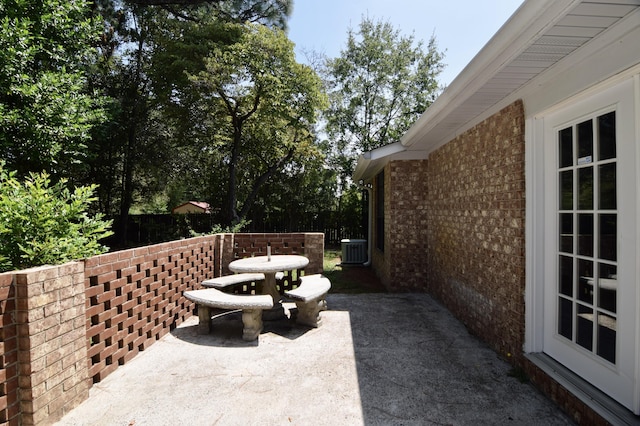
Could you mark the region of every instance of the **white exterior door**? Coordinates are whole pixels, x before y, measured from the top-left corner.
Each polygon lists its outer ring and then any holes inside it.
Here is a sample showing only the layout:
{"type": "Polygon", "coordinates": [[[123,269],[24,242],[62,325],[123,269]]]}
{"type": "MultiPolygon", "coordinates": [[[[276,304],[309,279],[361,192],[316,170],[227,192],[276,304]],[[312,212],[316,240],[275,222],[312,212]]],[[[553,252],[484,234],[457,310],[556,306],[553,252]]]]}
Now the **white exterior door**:
{"type": "Polygon", "coordinates": [[[628,80],[566,105],[543,116],[544,154],[544,308],[543,351],[635,413],[640,413],[638,382],[638,244],[638,177],[637,82],[628,80]]]}

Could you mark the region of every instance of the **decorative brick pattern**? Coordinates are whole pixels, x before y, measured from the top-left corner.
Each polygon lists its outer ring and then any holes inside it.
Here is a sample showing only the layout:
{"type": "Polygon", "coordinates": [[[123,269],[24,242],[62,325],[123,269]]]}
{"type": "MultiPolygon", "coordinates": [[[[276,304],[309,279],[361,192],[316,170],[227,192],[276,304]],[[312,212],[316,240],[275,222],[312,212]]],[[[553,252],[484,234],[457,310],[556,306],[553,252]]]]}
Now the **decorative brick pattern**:
{"type": "Polygon", "coordinates": [[[13,274],[9,273],[0,274],[0,425],[19,424],[18,365],[18,346],[17,327],[15,321],[15,312],[16,308],[15,297],[15,287],[13,281],[13,274]]]}
{"type": "Polygon", "coordinates": [[[134,357],[192,315],[195,305],[182,296],[184,291],[198,288],[203,280],[216,276],[218,236],[206,236],[117,252],[89,258],[85,262],[87,347],[90,366],[89,376],[94,384],[134,357]]]}
{"type": "MultiPolygon", "coordinates": [[[[245,234],[224,234],[223,249],[223,274],[231,274],[228,265],[232,260],[255,256],[265,256],[267,252],[267,246],[270,245],[272,255],[287,255],[292,254],[308,256],[309,264],[304,269],[304,274],[314,274],[321,273],[323,269],[324,243],[324,234],[320,233],[249,233],[245,234]]],[[[292,289],[298,285],[302,271],[284,271],[284,279],[278,283],[278,291],[282,294],[287,290],[292,289]]],[[[255,284],[243,286],[242,293],[256,293],[255,284]]]]}

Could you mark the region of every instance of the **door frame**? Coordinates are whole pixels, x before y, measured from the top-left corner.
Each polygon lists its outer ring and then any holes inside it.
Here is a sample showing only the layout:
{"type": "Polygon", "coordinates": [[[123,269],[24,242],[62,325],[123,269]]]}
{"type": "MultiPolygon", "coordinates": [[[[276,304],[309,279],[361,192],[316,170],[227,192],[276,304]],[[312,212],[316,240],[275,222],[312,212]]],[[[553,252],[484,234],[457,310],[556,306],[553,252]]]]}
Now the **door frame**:
{"type": "MultiPolygon", "coordinates": [[[[555,158],[555,153],[549,153],[551,147],[545,142],[549,120],[565,113],[579,117],[582,106],[585,111],[601,109],[612,103],[606,98],[625,97],[630,104],[625,107],[631,109],[634,130],[630,130],[635,137],[635,145],[631,148],[632,158],[628,158],[634,168],[632,175],[624,177],[635,183],[635,193],[632,207],[626,207],[640,213],[640,197],[636,188],[640,188],[640,149],[636,149],[640,139],[640,75],[638,68],[619,75],[555,105],[533,116],[526,117],[525,124],[526,158],[526,197],[527,201],[526,216],[526,243],[525,338],[524,353],[545,353],[545,314],[549,295],[545,293],[545,284],[555,273],[555,262],[550,258],[555,257],[555,252],[549,255],[549,247],[555,247],[556,203],[547,197],[546,192],[547,185],[554,185],[557,172],[556,164],[549,164],[549,158],[555,158]],[[548,181],[550,173],[553,182],[548,181]]],[[[625,330],[619,333],[619,340],[623,333],[630,332],[634,353],[625,355],[624,364],[632,366],[632,399],[621,403],[636,414],[640,414],[640,308],[640,290],[638,290],[638,277],[640,277],[640,262],[636,262],[633,274],[636,285],[633,291],[618,298],[628,297],[629,305],[635,303],[630,312],[628,307],[618,315],[631,315],[634,331],[625,330]]],[[[627,234],[624,238],[630,238],[634,253],[640,253],[639,222],[637,213],[633,231],[627,234]]]]}

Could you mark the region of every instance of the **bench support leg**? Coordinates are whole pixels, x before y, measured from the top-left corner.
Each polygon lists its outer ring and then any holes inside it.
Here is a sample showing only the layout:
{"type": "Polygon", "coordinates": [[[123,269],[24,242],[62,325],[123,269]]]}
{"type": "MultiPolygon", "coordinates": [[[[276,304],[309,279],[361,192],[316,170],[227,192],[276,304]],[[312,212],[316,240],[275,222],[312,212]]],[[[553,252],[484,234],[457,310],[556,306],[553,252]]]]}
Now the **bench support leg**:
{"type": "Polygon", "coordinates": [[[322,298],[318,303],[320,304],[320,309],[321,311],[325,311],[329,309],[328,308],[327,304],[326,299],[322,298]]]}
{"type": "Polygon", "coordinates": [[[250,341],[256,340],[263,329],[262,314],[262,309],[247,309],[243,311],[242,315],[243,327],[243,340],[250,341]]]}
{"type": "Polygon", "coordinates": [[[320,311],[327,305],[323,303],[324,298],[319,300],[314,300],[307,302],[295,301],[296,305],[298,309],[296,320],[298,323],[309,326],[315,328],[319,327],[321,322],[320,311]]]}
{"type": "Polygon", "coordinates": [[[209,334],[211,330],[211,308],[207,306],[203,305],[198,305],[198,312],[199,322],[197,330],[198,334],[209,334]]]}

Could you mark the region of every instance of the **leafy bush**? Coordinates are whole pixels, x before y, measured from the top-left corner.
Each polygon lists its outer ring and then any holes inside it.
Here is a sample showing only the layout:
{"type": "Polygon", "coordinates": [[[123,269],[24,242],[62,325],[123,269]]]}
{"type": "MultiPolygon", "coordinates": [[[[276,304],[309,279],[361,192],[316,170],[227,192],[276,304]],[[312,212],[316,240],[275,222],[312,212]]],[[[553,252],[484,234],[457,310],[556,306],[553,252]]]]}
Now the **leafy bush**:
{"type": "Polygon", "coordinates": [[[110,231],[111,221],[104,220],[101,214],[90,217],[87,212],[88,206],[95,200],[94,193],[96,185],[75,188],[72,192],[67,187],[67,180],[62,180],[52,185],[48,173],[32,174],[23,182],[17,181],[15,172],[7,172],[4,168],[4,164],[0,162],[0,271],[19,269],[48,264],[59,264],[103,253],[109,249],[98,242],[113,233],[110,231]]]}

